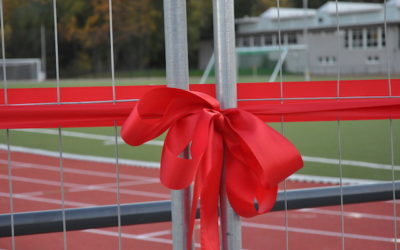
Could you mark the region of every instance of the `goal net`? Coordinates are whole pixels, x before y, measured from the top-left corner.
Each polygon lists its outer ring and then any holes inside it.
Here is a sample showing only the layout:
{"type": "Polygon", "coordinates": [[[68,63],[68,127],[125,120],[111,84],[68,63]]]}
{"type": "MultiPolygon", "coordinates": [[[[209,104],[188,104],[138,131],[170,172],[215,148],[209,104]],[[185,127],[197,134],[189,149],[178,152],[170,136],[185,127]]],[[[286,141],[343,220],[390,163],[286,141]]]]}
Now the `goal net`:
{"type": "Polygon", "coordinates": [[[35,81],[39,82],[45,80],[45,74],[42,69],[41,60],[37,58],[17,58],[11,59],[0,60],[0,73],[1,79],[4,79],[4,66],[6,71],[6,79],[8,80],[23,81],[27,80],[28,81],[35,81]]]}

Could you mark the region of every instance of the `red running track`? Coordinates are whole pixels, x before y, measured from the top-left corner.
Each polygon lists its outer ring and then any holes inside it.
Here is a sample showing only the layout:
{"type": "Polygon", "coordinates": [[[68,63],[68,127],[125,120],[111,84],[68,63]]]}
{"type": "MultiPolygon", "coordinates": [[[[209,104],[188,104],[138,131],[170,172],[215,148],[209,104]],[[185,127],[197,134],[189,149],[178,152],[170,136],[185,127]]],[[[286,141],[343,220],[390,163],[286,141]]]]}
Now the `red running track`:
{"type": "MultiPolygon", "coordinates": [[[[341,214],[339,206],[297,210],[288,211],[287,216],[282,212],[273,212],[250,219],[242,219],[243,245],[244,249],[275,250],[285,249],[287,243],[290,250],[331,250],[342,249],[341,214]],[[288,227],[284,226],[287,217],[288,227]]],[[[15,212],[59,209],[61,205],[59,166],[59,159],[23,153],[12,152],[13,200],[15,212]]],[[[386,249],[394,249],[394,231],[393,202],[377,202],[344,206],[344,241],[345,249],[379,250],[386,249]]],[[[99,205],[115,204],[117,199],[116,190],[116,165],[64,159],[65,206],[69,208],[99,205]]],[[[170,199],[169,191],[158,183],[158,170],[120,165],[120,203],[127,203],[170,199]]],[[[122,249],[172,249],[170,223],[156,223],[152,224],[122,227],[122,249]]],[[[103,250],[118,249],[118,228],[105,228],[70,232],[66,234],[68,249],[79,250],[103,250]]],[[[52,250],[63,249],[64,240],[63,233],[52,233],[48,234],[15,237],[15,249],[32,250],[52,250]]],[[[0,213],[9,213],[10,207],[7,162],[7,155],[5,151],[0,151],[0,213]]],[[[320,186],[323,184],[315,184],[296,182],[287,182],[288,189],[320,186]]],[[[0,249],[11,249],[11,237],[0,238],[0,249]]],[[[397,207],[397,214],[400,215],[400,203],[397,207]]],[[[396,222],[399,229],[399,217],[396,222]]]]}

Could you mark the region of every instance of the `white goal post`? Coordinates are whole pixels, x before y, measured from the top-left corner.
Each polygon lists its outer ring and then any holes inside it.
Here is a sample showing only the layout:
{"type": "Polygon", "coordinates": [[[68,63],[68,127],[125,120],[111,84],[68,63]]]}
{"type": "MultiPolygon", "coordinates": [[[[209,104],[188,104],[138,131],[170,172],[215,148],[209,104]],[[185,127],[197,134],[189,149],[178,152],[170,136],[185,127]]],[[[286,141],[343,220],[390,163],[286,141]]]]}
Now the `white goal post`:
{"type": "MultiPolygon", "coordinates": [[[[294,51],[306,51],[308,46],[301,44],[298,45],[292,45],[272,46],[268,46],[246,47],[236,47],[236,53],[237,57],[242,54],[255,53],[262,55],[267,55],[271,53],[271,52],[275,52],[276,61],[277,61],[275,66],[273,72],[270,77],[269,82],[275,81],[278,74],[279,70],[284,62],[289,52],[294,51]]],[[[215,61],[214,57],[214,53],[212,53],[205,70],[201,78],[200,83],[205,83],[210,73],[213,68],[215,61]]],[[[240,61],[239,59],[238,57],[238,61],[240,61]]],[[[239,62],[238,65],[239,67],[239,62]]]]}
{"type": "Polygon", "coordinates": [[[0,73],[1,79],[4,79],[4,65],[6,70],[6,80],[15,81],[35,81],[40,82],[45,80],[46,76],[42,68],[42,64],[40,58],[14,58],[10,59],[0,60],[0,73]]]}

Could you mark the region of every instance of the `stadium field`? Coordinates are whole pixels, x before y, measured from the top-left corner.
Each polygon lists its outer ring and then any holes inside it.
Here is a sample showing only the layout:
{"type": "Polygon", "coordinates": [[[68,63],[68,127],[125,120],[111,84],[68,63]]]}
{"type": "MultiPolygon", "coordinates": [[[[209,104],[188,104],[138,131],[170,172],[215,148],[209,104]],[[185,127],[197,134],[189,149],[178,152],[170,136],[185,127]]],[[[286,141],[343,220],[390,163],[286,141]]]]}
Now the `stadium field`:
{"type": "MultiPolygon", "coordinates": [[[[378,120],[374,121],[309,122],[299,123],[269,124],[282,133],[296,145],[302,154],[306,166],[298,172],[305,175],[339,177],[340,173],[339,163],[343,166],[343,177],[348,178],[375,180],[392,180],[392,164],[394,167],[396,180],[400,175],[400,135],[400,120],[378,120]],[[391,142],[391,133],[393,133],[393,142],[391,142]]],[[[116,152],[115,143],[115,128],[69,128],[62,130],[62,150],[64,154],[71,154],[100,157],[105,157],[111,161],[115,161],[116,152]]],[[[58,129],[38,129],[34,130],[10,130],[10,144],[28,152],[34,149],[40,149],[55,153],[59,152],[59,146],[58,129]]],[[[118,144],[118,155],[121,160],[131,160],[140,161],[134,165],[157,166],[161,155],[162,137],[153,142],[139,147],[131,147],[124,144],[120,138],[118,144]]],[[[64,87],[73,86],[110,86],[112,81],[108,78],[98,79],[64,79],[60,81],[60,86],[64,87]]],[[[150,77],[116,78],[116,85],[165,84],[165,78],[161,76],[150,77]]],[[[49,80],[41,83],[13,82],[8,83],[8,88],[56,87],[55,81],[49,80]]],[[[248,75],[240,75],[239,82],[264,82],[268,79],[267,75],[252,76],[248,75]]],[[[303,81],[303,75],[282,75],[282,81],[303,81]]],[[[384,78],[388,76],[342,76],[341,80],[348,79],[363,79],[384,78]]],[[[0,130],[0,146],[6,149],[7,139],[5,130],[0,130]]],[[[326,76],[324,77],[313,77],[312,80],[335,80],[337,76],[326,76]]],[[[194,83],[198,83],[201,77],[194,75],[190,80],[194,83]]],[[[212,82],[214,80],[211,76],[208,80],[212,82]]],[[[155,75],[162,75],[162,71],[155,75]]]]}

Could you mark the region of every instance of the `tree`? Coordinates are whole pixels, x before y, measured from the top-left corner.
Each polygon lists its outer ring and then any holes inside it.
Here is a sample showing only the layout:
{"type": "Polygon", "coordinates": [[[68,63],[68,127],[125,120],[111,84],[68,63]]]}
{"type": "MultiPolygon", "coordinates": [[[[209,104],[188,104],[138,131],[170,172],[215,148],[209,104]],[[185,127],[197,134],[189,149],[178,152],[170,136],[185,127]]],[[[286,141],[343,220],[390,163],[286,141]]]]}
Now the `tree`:
{"type": "MultiPolygon", "coordinates": [[[[278,6],[278,1],[276,0],[236,0],[235,3],[235,16],[236,18],[240,18],[246,16],[258,16],[269,8],[278,6]]],[[[282,7],[292,7],[294,2],[295,1],[285,0],[279,0],[279,6],[282,7]]]]}
{"type": "MultiPolygon", "coordinates": [[[[80,54],[88,53],[90,58],[92,58],[93,70],[96,73],[102,72],[108,68],[110,46],[109,9],[108,1],[102,0],[65,0],[60,2],[60,17],[59,21],[60,29],[60,34],[65,41],[75,43],[80,47],[80,54]]],[[[157,31],[157,21],[161,16],[160,10],[154,9],[151,0],[132,1],[128,0],[114,0],[112,8],[113,18],[113,30],[115,61],[117,65],[123,65],[122,68],[133,67],[138,68],[142,68],[147,65],[150,58],[146,53],[150,48],[151,44],[150,40],[153,33],[157,31]]]]}
{"type": "Polygon", "coordinates": [[[31,58],[35,57],[40,58],[41,54],[40,33],[41,26],[44,25],[52,20],[53,16],[50,8],[47,8],[48,4],[43,0],[34,0],[30,1],[18,0],[4,0],[4,13],[5,53],[6,58],[31,58]]]}

